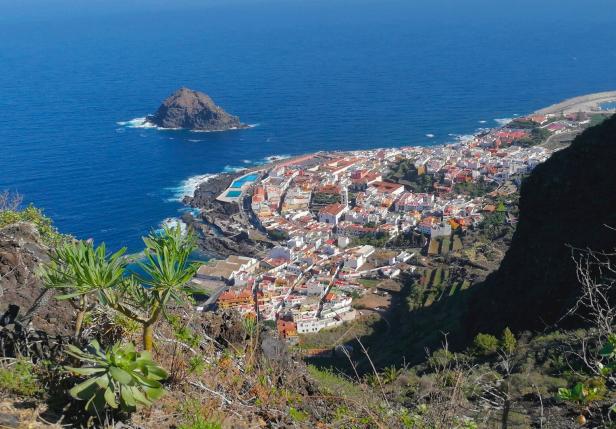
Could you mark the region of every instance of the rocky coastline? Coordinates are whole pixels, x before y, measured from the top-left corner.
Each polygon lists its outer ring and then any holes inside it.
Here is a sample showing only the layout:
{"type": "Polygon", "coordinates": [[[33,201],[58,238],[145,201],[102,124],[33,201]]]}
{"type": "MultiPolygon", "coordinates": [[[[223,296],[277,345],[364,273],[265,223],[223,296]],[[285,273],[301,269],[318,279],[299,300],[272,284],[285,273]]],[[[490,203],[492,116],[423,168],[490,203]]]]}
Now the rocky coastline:
{"type": "Polygon", "coordinates": [[[200,250],[209,257],[222,259],[233,254],[248,256],[260,256],[272,245],[266,241],[258,240],[251,236],[248,228],[238,232],[230,229],[230,221],[245,223],[239,215],[240,209],[239,204],[221,202],[216,199],[224,190],[228,188],[232,181],[243,174],[237,173],[224,173],[215,176],[198,186],[192,197],[185,197],[183,202],[193,208],[199,209],[200,213],[196,216],[186,213],[181,220],[198,232],[200,250]]]}

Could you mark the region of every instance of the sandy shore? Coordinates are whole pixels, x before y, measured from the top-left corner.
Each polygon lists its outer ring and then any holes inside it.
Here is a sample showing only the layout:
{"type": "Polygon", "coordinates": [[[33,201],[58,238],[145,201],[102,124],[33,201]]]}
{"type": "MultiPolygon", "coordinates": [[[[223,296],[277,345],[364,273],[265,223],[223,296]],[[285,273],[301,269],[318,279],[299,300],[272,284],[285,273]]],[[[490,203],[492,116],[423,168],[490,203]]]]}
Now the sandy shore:
{"type": "MultiPolygon", "coordinates": [[[[534,113],[537,114],[547,114],[562,113],[567,114],[581,111],[588,112],[596,111],[609,112],[606,110],[600,110],[599,105],[608,102],[612,102],[616,101],[616,91],[608,91],[575,97],[539,110],[534,113]]],[[[616,112],[616,108],[612,111],[616,112]]]]}

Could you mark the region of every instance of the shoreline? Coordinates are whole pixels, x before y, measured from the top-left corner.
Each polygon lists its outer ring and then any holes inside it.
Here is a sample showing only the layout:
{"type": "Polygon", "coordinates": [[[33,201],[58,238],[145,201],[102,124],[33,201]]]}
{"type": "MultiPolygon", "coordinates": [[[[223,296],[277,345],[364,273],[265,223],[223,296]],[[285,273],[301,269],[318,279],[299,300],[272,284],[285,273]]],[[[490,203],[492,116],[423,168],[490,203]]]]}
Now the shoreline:
{"type": "Polygon", "coordinates": [[[603,91],[605,92],[600,92],[573,97],[552,105],[545,107],[534,112],[535,115],[556,114],[560,113],[564,114],[575,113],[582,111],[584,112],[603,113],[615,113],[616,109],[604,110],[600,109],[599,105],[616,101],[616,91],[603,91]]]}
{"type": "MultiPolygon", "coordinates": [[[[508,124],[499,124],[498,126],[478,129],[466,136],[458,136],[456,141],[428,146],[407,145],[394,148],[375,148],[350,151],[320,151],[291,156],[256,165],[249,166],[239,171],[214,173],[206,180],[197,185],[192,196],[185,196],[181,202],[188,207],[200,209],[200,214],[196,216],[186,213],[179,218],[200,232],[201,249],[213,257],[224,257],[233,254],[257,256],[275,244],[252,224],[246,210],[246,195],[233,202],[225,202],[217,199],[219,195],[227,190],[232,181],[247,174],[259,171],[268,171],[280,167],[313,162],[322,162],[336,157],[364,155],[392,149],[416,148],[437,150],[447,147],[454,147],[489,132],[508,128],[508,124]]],[[[603,103],[616,101],[616,90],[574,97],[525,115],[520,118],[538,115],[563,116],[572,113],[582,112],[609,115],[616,110],[603,110],[598,108],[603,103]]],[[[569,131],[572,140],[583,129],[569,131]]],[[[561,135],[556,131],[542,145],[561,135]]]]}

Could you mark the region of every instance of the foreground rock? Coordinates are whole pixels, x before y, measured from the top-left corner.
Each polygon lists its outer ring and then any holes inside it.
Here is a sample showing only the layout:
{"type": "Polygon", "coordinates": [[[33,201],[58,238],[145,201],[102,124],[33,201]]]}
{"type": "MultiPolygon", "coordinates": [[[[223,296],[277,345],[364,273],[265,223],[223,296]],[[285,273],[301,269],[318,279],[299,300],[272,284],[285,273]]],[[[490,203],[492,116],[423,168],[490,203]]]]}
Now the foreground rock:
{"type": "Polygon", "coordinates": [[[245,128],[248,126],[243,124],[237,116],[230,115],[214,103],[212,99],[204,93],[182,87],[170,96],[163,102],[154,115],[148,117],[148,121],[160,127],[167,128],[178,128],[203,131],[221,131],[245,128]]]}
{"type": "Polygon", "coordinates": [[[0,232],[0,326],[13,323],[17,317],[21,322],[34,328],[44,330],[53,335],[69,333],[72,325],[72,318],[73,310],[68,302],[54,300],[52,291],[45,289],[37,275],[37,271],[42,264],[49,260],[48,253],[49,249],[44,245],[36,228],[33,224],[22,222],[3,227],[0,232]]]}

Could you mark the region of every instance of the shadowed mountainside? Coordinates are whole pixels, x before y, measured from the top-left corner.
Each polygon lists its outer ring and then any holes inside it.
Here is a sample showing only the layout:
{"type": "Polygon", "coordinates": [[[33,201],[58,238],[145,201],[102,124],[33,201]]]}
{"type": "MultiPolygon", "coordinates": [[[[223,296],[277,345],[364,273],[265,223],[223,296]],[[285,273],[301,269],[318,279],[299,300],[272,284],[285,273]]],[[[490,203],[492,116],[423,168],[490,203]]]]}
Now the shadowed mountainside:
{"type": "Polygon", "coordinates": [[[555,154],[538,168],[522,183],[519,222],[510,247],[498,271],[494,273],[480,286],[473,291],[467,318],[467,332],[497,332],[507,325],[515,331],[528,330],[540,330],[557,322],[575,302],[580,290],[572,257],[572,248],[591,249],[597,251],[616,249],[616,231],[608,227],[616,227],[616,125],[616,115],[601,124],[585,131],[567,148],[555,154]]]}

